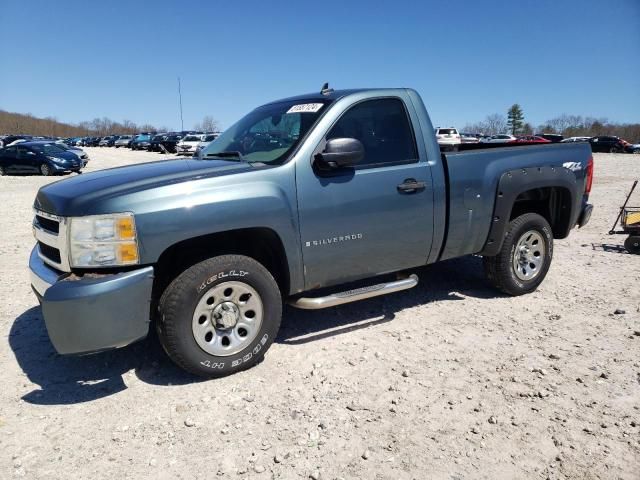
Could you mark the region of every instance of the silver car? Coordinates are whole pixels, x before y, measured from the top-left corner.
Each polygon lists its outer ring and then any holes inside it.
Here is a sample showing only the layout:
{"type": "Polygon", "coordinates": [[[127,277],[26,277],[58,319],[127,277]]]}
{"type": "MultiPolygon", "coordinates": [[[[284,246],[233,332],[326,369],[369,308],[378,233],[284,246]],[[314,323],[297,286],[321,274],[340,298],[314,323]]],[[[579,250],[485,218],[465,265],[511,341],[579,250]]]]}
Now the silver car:
{"type": "Polygon", "coordinates": [[[132,141],[133,137],[132,135],[124,135],[117,138],[119,139],[115,141],[114,145],[116,148],[129,146],[130,142],[132,141]]]}

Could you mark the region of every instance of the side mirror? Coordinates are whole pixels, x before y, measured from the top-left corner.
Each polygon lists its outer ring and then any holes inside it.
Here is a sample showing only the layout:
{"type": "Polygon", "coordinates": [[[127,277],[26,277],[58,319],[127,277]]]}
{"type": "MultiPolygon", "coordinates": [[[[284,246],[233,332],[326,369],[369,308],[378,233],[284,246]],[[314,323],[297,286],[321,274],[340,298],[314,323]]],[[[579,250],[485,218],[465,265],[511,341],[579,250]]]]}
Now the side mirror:
{"type": "Polygon", "coordinates": [[[324,151],[315,155],[316,160],[322,162],[322,165],[326,168],[334,169],[354,166],[364,158],[365,152],[363,144],[359,140],[352,138],[335,138],[327,141],[325,147],[324,151]]]}

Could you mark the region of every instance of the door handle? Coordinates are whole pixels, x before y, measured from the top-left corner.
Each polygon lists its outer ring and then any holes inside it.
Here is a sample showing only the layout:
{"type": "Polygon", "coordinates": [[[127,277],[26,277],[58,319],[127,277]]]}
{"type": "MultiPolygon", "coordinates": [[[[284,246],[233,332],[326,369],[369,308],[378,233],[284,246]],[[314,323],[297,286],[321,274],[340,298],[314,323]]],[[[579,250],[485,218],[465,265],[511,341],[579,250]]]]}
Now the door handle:
{"type": "Polygon", "coordinates": [[[404,179],[404,182],[398,185],[397,186],[397,190],[402,193],[414,193],[427,187],[424,181],[418,181],[412,178],[404,179]]]}

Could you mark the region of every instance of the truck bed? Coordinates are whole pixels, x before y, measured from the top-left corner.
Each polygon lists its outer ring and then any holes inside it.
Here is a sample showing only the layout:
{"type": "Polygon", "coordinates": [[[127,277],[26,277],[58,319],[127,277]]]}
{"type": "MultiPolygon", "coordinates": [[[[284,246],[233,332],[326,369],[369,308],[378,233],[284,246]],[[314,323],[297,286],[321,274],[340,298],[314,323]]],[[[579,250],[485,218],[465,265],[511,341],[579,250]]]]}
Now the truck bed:
{"type": "MultiPolygon", "coordinates": [[[[448,177],[447,202],[447,225],[439,259],[443,260],[468,254],[480,253],[486,245],[494,214],[498,185],[502,176],[511,173],[525,174],[531,169],[536,172],[548,169],[557,172],[566,172],[572,182],[581,182],[581,188],[573,189],[582,192],[584,188],[586,163],[592,154],[588,144],[575,143],[571,144],[552,144],[525,146],[506,146],[483,148],[476,148],[461,152],[441,154],[443,166],[448,177]]],[[[535,182],[531,182],[531,188],[535,188],[535,182]]]]}

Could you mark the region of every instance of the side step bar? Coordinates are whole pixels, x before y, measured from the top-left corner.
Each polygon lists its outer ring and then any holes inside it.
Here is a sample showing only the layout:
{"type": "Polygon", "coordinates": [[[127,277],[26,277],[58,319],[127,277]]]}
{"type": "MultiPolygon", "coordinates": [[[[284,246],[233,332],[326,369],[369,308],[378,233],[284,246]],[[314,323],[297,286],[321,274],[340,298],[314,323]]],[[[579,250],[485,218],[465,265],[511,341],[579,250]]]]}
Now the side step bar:
{"type": "Polygon", "coordinates": [[[388,294],[409,289],[417,285],[418,281],[417,275],[412,274],[408,277],[392,282],[379,284],[337,293],[322,297],[302,297],[290,300],[288,304],[294,307],[304,309],[321,309],[353,302],[365,299],[388,294]]]}

